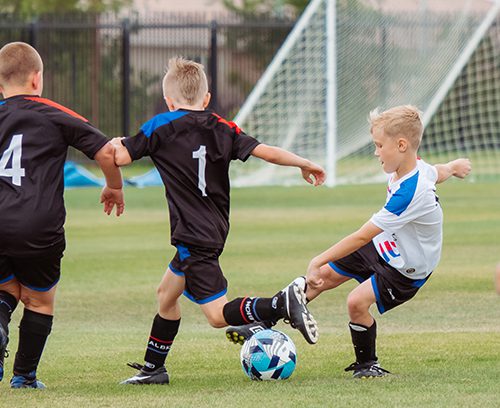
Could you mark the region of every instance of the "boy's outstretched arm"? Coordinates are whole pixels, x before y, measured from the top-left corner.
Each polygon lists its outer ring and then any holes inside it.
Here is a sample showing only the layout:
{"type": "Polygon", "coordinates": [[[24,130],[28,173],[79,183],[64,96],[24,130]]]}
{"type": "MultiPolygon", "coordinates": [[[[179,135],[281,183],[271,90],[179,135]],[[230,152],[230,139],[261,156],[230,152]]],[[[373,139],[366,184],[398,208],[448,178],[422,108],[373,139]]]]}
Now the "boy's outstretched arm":
{"type": "Polygon", "coordinates": [[[251,153],[254,156],[274,164],[286,166],[292,166],[300,168],[304,179],[307,182],[316,186],[323,184],[326,177],[326,173],[322,167],[312,162],[286,150],[273,146],[263,144],[259,144],[251,153]]]}
{"type": "Polygon", "coordinates": [[[449,162],[445,164],[436,164],[435,167],[438,173],[438,178],[436,183],[440,183],[445,181],[452,176],[463,179],[471,172],[471,163],[469,159],[465,158],[460,158],[449,162]]]}
{"type": "Polygon", "coordinates": [[[106,184],[101,193],[101,197],[100,202],[104,204],[104,210],[109,216],[114,206],[116,206],[116,215],[120,216],[124,210],[123,183],[120,169],[115,165],[114,152],[114,148],[111,143],[107,143],[95,154],[94,159],[100,167],[105,177],[106,184]]]}
{"type": "Polygon", "coordinates": [[[344,238],[340,241],[322,253],[313,258],[310,263],[307,271],[307,275],[306,279],[308,284],[313,288],[320,287],[323,283],[320,272],[321,267],[329,262],[338,260],[354,252],[372,240],[376,236],[384,231],[370,221],[367,221],[360,229],[344,238]]]}
{"type": "Polygon", "coordinates": [[[122,139],[125,139],[122,137],[117,137],[112,139],[110,143],[114,146],[115,149],[114,154],[114,160],[116,165],[119,166],[124,166],[130,164],[132,161],[131,157],[127,149],[122,143],[122,139]]]}

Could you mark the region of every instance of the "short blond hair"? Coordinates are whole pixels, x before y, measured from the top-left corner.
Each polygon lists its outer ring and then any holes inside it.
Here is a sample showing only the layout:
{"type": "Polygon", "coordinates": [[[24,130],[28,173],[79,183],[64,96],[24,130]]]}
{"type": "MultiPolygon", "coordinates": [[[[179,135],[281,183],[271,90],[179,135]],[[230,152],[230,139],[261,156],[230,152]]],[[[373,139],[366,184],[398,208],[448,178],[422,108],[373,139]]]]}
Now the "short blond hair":
{"type": "Polygon", "coordinates": [[[33,47],[26,43],[22,42],[12,42],[7,44],[0,49],[0,87],[11,86],[22,86],[26,84],[31,74],[39,72],[43,70],[43,65],[42,60],[38,52],[33,47]]]}
{"type": "Polygon", "coordinates": [[[169,97],[176,102],[182,104],[195,105],[202,102],[208,92],[208,82],[203,65],[190,60],[185,59],[182,57],[175,57],[168,60],[167,71],[163,79],[163,92],[165,97],[169,97]]]}
{"type": "Polygon", "coordinates": [[[401,137],[406,138],[415,149],[418,149],[422,138],[424,128],[421,118],[422,113],[419,109],[411,105],[403,105],[401,106],[397,106],[380,113],[378,108],[370,112],[369,121],[371,126],[370,130],[372,134],[375,129],[383,130],[384,134],[390,137],[401,137]]]}

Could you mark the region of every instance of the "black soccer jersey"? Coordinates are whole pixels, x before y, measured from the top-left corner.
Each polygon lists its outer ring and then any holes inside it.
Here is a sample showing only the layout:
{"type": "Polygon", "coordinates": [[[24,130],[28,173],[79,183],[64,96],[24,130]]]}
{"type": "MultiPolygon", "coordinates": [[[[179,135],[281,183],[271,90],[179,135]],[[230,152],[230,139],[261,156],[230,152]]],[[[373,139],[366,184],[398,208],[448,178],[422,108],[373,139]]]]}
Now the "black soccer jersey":
{"type": "Polygon", "coordinates": [[[64,240],[64,231],[65,211],[63,198],[64,182],[63,172],[68,146],[73,146],[91,158],[107,143],[107,138],[84,118],[72,111],[50,100],[30,95],[19,95],[0,101],[0,254],[14,256],[35,254],[53,247],[64,240]]]}
{"type": "Polygon", "coordinates": [[[165,186],[170,215],[171,237],[172,245],[180,242],[206,248],[223,248],[229,229],[229,206],[230,198],[229,167],[231,160],[238,159],[245,162],[259,142],[241,131],[233,122],[229,122],[212,112],[203,111],[179,110],[160,114],[144,124],[136,136],[123,139],[123,143],[134,161],[144,156],[150,156],[159,172],[165,186]]]}

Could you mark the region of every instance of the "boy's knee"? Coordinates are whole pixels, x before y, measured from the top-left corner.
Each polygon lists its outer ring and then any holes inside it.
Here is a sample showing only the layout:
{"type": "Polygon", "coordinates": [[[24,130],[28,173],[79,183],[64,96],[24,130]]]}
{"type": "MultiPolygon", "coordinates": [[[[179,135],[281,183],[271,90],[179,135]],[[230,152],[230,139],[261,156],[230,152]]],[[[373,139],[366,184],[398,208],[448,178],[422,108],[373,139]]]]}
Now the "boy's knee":
{"type": "Polygon", "coordinates": [[[355,293],[351,292],[348,296],[347,301],[347,308],[350,316],[366,312],[368,309],[365,304],[365,303],[361,297],[355,293]]]}
{"type": "Polygon", "coordinates": [[[215,328],[222,328],[227,326],[227,322],[225,320],[223,316],[222,311],[217,311],[217,312],[206,314],[206,316],[207,320],[210,325],[211,326],[215,328]]]}

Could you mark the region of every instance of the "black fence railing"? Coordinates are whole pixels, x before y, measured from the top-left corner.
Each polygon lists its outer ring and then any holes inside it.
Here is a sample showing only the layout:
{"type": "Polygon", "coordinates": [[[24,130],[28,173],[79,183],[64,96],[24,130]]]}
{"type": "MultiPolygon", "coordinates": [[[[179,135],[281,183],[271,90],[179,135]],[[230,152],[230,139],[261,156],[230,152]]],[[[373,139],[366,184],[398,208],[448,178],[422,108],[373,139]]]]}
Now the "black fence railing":
{"type": "Polygon", "coordinates": [[[47,15],[32,21],[23,21],[12,16],[0,16],[0,46],[10,41],[24,41],[33,45],[40,53],[44,62],[44,95],[77,111],[111,137],[134,134],[139,126],[153,115],[166,109],[162,96],[161,83],[167,61],[171,56],[180,55],[204,63],[209,79],[212,101],[211,106],[224,116],[233,117],[293,26],[293,21],[273,20],[245,21],[238,17],[222,16],[208,20],[203,15],[197,14],[188,15],[164,14],[152,17],[131,16],[124,18],[105,15],[80,14],[76,15],[47,15]]]}

